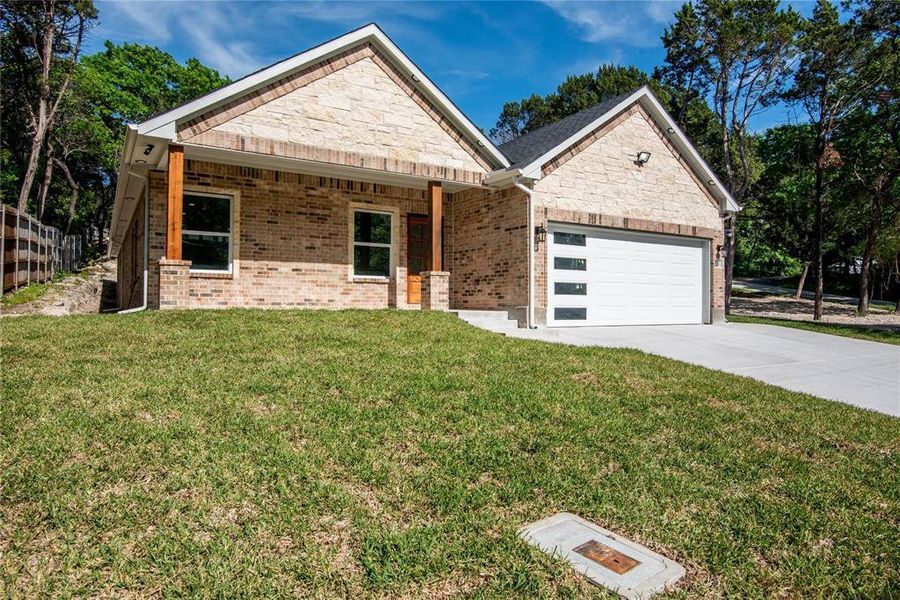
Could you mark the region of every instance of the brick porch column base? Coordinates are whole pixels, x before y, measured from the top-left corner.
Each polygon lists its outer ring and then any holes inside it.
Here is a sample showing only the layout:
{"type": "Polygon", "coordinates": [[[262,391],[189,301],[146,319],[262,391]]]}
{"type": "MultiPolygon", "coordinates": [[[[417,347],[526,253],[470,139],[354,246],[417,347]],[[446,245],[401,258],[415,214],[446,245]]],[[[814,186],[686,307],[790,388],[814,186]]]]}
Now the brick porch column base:
{"type": "Polygon", "coordinates": [[[159,292],[161,310],[182,308],[189,307],[189,299],[190,277],[189,273],[192,261],[188,260],[175,260],[163,258],[159,260],[160,269],[159,292]]]}
{"type": "Polygon", "coordinates": [[[421,310],[449,311],[449,279],[450,273],[445,271],[426,271],[421,273],[422,280],[421,285],[421,310]]]}

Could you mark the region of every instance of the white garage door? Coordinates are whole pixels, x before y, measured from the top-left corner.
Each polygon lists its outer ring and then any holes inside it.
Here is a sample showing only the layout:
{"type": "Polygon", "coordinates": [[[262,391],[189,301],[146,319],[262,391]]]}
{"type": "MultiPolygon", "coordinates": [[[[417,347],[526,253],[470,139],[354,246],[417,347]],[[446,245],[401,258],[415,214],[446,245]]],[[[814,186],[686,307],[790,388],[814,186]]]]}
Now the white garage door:
{"type": "Polygon", "coordinates": [[[551,226],[548,235],[548,324],[554,326],[682,324],[707,322],[709,290],[708,280],[709,244],[708,240],[587,227],[551,226]]]}

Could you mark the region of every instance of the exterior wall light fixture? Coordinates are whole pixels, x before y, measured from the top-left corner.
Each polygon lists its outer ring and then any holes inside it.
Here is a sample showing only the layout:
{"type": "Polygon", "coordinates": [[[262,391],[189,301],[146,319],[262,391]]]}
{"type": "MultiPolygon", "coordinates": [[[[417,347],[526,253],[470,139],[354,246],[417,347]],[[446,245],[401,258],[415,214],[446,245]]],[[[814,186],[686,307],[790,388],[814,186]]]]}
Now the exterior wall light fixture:
{"type": "Polygon", "coordinates": [[[541,225],[537,225],[539,226],[535,226],[535,244],[538,245],[542,243],[546,242],[547,233],[547,229],[541,225]]]}
{"type": "Polygon", "coordinates": [[[144,149],[143,153],[145,156],[149,156],[152,152],[154,150],[155,146],[154,144],[147,144],[144,149]]]}
{"type": "Polygon", "coordinates": [[[651,153],[646,151],[638,151],[637,157],[636,164],[640,167],[644,166],[650,159],[651,153]]]}
{"type": "Polygon", "coordinates": [[[719,244],[716,246],[716,250],[715,265],[716,267],[720,266],[722,255],[725,248],[724,244],[719,244]]]}

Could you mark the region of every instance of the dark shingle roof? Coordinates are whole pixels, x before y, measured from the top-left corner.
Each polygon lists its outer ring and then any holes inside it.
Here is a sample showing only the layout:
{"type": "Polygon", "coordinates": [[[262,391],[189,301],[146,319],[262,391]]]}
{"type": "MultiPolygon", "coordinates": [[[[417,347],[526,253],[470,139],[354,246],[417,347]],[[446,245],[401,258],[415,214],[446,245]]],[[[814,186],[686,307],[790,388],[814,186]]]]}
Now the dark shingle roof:
{"type": "Polygon", "coordinates": [[[512,167],[520,167],[531,162],[563,142],[582,129],[608,112],[625,99],[633,94],[636,90],[610,98],[602,102],[498,146],[499,150],[505,155],[510,162],[512,167]]]}

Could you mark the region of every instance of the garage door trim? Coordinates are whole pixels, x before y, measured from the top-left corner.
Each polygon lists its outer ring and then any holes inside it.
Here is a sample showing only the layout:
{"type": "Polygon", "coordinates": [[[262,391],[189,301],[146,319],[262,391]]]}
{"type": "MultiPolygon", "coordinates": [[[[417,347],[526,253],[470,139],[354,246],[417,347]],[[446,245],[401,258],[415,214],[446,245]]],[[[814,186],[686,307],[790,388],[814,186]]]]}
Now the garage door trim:
{"type": "MultiPolygon", "coordinates": [[[[710,256],[711,240],[706,238],[669,234],[653,233],[617,228],[593,226],[550,221],[548,225],[548,233],[546,245],[546,267],[547,271],[546,302],[547,309],[546,320],[548,326],[559,327],[607,325],[626,325],[630,323],[603,323],[596,320],[556,320],[554,309],[583,306],[589,309],[588,298],[583,299],[573,296],[572,301],[561,304],[554,300],[554,288],[556,283],[586,283],[590,276],[590,263],[585,267],[585,271],[565,271],[567,276],[560,278],[554,267],[554,257],[574,259],[583,253],[583,258],[588,259],[589,252],[588,246],[562,246],[554,244],[554,233],[562,232],[579,233],[607,240],[642,241],[699,249],[701,253],[701,286],[700,293],[701,323],[711,323],[711,273],[710,256]]],[[[569,262],[574,266],[581,266],[581,263],[569,262]]],[[[646,322],[641,324],[655,324],[646,322]]]]}

